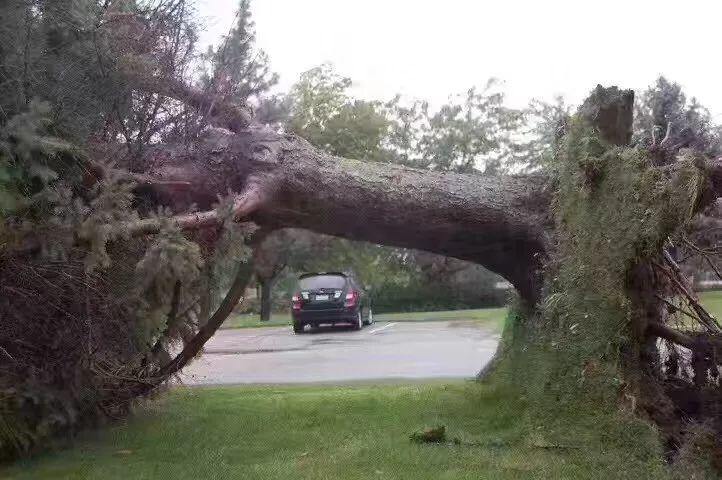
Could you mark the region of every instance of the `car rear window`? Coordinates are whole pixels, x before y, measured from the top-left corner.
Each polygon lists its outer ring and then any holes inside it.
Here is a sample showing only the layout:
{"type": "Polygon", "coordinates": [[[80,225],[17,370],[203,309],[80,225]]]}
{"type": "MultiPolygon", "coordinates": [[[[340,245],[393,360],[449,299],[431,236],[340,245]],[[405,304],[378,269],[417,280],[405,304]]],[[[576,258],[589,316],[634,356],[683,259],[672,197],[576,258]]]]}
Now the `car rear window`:
{"type": "Polygon", "coordinates": [[[315,276],[305,277],[299,280],[299,285],[301,290],[314,290],[323,288],[334,289],[341,289],[345,286],[346,278],[340,275],[319,275],[315,276]]]}

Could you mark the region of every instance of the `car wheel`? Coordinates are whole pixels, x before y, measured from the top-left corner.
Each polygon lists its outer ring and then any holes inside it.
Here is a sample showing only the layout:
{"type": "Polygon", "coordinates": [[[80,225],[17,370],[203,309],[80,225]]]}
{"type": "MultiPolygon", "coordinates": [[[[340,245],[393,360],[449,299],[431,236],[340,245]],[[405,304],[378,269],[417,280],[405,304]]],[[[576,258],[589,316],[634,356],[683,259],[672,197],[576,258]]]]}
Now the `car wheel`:
{"type": "Polygon", "coordinates": [[[355,330],[361,330],[363,327],[363,323],[364,325],[362,314],[360,308],[357,314],[356,322],[354,323],[353,328],[355,330]]]}
{"type": "Polygon", "coordinates": [[[305,325],[303,324],[294,322],[293,325],[293,330],[295,334],[300,334],[304,333],[304,329],[305,325]]]}

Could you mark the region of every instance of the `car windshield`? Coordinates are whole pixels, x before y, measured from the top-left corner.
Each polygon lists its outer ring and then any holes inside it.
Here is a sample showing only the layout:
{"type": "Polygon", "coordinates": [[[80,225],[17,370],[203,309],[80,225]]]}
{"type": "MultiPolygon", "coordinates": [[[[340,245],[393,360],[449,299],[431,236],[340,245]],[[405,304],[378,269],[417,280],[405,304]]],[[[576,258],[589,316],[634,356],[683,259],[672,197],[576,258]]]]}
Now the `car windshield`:
{"type": "Polygon", "coordinates": [[[306,277],[299,280],[299,285],[301,290],[331,289],[342,289],[345,285],[346,277],[339,275],[319,275],[306,277]]]}

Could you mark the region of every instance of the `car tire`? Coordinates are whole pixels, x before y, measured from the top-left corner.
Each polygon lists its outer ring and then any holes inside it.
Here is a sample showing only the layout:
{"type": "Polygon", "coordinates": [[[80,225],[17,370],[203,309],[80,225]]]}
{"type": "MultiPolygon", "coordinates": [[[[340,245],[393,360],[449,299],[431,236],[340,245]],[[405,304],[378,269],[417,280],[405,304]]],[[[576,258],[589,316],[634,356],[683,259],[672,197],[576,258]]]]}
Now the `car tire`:
{"type": "Polygon", "coordinates": [[[370,325],[374,323],[373,314],[373,312],[371,308],[369,308],[367,309],[366,320],[364,321],[364,325],[370,325]]]}
{"type": "Polygon", "coordinates": [[[364,324],[361,310],[359,309],[357,316],[356,321],[353,325],[353,329],[356,330],[360,330],[362,329],[364,324]]]}
{"type": "Polygon", "coordinates": [[[293,324],[293,330],[295,334],[300,334],[304,333],[304,328],[305,326],[306,325],[295,322],[293,324]]]}

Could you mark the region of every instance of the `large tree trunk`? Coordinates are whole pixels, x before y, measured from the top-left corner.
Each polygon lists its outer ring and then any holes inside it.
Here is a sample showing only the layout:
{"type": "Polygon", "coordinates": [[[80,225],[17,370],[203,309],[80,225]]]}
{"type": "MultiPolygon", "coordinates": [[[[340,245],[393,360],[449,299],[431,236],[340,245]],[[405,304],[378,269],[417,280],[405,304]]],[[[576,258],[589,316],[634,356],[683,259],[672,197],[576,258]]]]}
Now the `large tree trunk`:
{"type": "MultiPolygon", "coordinates": [[[[237,214],[269,229],[296,227],[346,238],[424,250],[478,263],[509,280],[526,300],[537,301],[541,283],[539,272],[545,257],[550,196],[544,176],[493,176],[429,172],[396,165],[373,163],[336,157],[320,152],[302,139],[291,135],[281,135],[265,129],[250,128],[239,133],[213,128],[192,150],[161,146],[150,160],[154,166],[150,173],[166,182],[171,180],[187,186],[180,190],[159,184],[156,191],[164,201],[177,207],[194,203],[207,209],[219,195],[231,190],[239,192],[237,214]]],[[[209,217],[201,215],[197,223],[201,227],[209,224],[209,217]]],[[[154,229],[151,221],[141,225],[145,233],[154,229]]],[[[190,217],[183,226],[193,225],[194,220],[190,217]]]]}
{"type": "Polygon", "coordinates": [[[274,286],[285,269],[287,265],[290,255],[289,251],[290,245],[279,244],[277,240],[280,232],[269,235],[270,230],[266,228],[261,234],[255,245],[253,253],[255,268],[255,276],[258,282],[260,293],[259,297],[260,301],[260,319],[262,322],[270,320],[272,311],[272,294],[274,286]]]}

